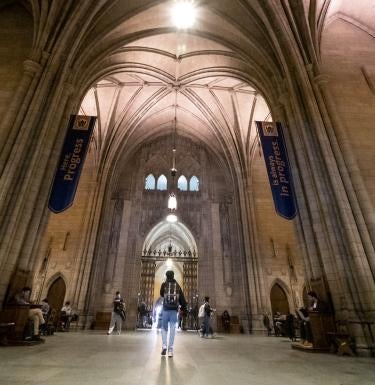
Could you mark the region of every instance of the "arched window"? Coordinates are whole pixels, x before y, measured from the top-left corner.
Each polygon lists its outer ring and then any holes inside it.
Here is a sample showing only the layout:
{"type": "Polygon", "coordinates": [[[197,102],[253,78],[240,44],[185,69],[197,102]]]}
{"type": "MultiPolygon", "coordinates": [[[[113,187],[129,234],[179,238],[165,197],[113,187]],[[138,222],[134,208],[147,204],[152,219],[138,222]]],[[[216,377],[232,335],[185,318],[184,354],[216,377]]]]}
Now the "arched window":
{"type": "Polygon", "coordinates": [[[157,181],[157,190],[167,190],[167,180],[166,176],[162,174],[163,175],[160,175],[157,181]]]}
{"type": "Polygon", "coordinates": [[[148,190],[154,190],[155,188],[155,176],[154,178],[153,174],[149,174],[145,179],[145,189],[148,190]]]}
{"type": "Polygon", "coordinates": [[[199,180],[196,176],[192,176],[190,179],[189,188],[190,191],[199,191],[199,180]]]}
{"type": "Polygon", "coordinates": [[[178,179],[178,181],[177,186],[180,191],[187,191],[188,189],[187,180],[185,176],[183,175],[181,175],[178,179]]]}

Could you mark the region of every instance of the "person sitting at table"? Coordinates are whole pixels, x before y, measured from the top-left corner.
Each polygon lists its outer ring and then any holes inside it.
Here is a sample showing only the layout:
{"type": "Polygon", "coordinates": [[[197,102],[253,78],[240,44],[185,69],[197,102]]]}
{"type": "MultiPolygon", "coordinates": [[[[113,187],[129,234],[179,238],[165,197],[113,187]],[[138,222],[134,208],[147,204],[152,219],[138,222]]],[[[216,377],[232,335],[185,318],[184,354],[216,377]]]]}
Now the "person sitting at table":
{"type": "Polygon", "coordinates": [[[41,305],[41,309],[44,319],[47,320],[48,315],[50,311],[50,306],[47,298],[46,298],[42,300],[41,305]]]}
{"type": "Polygon", "coordinates": [[[41,340],[40,336],[39,327],[45,323],[45,322],[41,308],[31,304],[30,298],[32,290],[30,287],[25,286],[21,291],[15,295],[14,299],[14,303],[19,306],[26,305],[31,305],[28,313],[28,317],[33,323],[33,331],[32,340],[40,341],[41,340]]]}
{"type": "Polygon", "coordinates": [[[74,316],[73,310],[70,304],[70,301],[67,301],[62,308],[60,318],[62,322],[62,327],[64,331],[68,331],[70,327],[70,323],[72,319],[74,316]]]}
{"type": "Polygon", "coordinates": [[[276,312],[274,316],[274,322],[275,336],[284,336],[285,334],[285,328],[284,328],[286,320],[286,315],[279,312],[276,312]]]}

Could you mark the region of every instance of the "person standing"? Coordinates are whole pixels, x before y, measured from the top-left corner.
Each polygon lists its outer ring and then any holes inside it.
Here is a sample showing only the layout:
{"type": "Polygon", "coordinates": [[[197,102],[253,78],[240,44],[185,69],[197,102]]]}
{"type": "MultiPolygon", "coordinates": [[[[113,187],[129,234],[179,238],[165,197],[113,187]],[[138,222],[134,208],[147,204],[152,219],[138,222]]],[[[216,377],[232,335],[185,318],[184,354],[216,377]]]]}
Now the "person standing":
{"type": "Polygon", "coordinates": [[[160,294],[163,299],[162,331],[162,347],[161,356],[166,356],[168,348],[168,357],[173,357],[173,351],[176,325],[177,321],[177,311],[180,304],[183,310],[186,309],[186,301],[182,289],[174,278],[174,273],[171,269],[166,272],[166,280],[161,284],[160,294]],[[168,327],[169,329],[169,337],[168,344],[167,346],[168,327]]]}
{"type": "Polygon", "coordinates": [[[61,309],[61,313],[60,317],[62,324],[62,330],[65,331],[69,331],[70,325],[70,323],[74,315],[73,310],[71,306],[70,301],[66,301],[64,305],[61,309]]]}
{"type": "Polygon", "coordinates": [[[211,324],[211,314],[216,310],[212,308],[211,307],[209,303],[209,297],[207,296],[205,297],[204,310],[204,315],[202,329],[200,335],[201,337],[205,337],[205,336],[213,338],[213,330],[211,324]]]}
{"type": "Polygon", "coordinates": [[[113,301],[113,308],[109,329],[107,333],[108,335],[112,334],[113,331],[116,325],[117,333],[119,335],[121,335],[122,321],[125,321],[126,316],[125,313],[125,305],[124,300],[123,300],[119,291],[117,291],[115,297],[113,301]]]}

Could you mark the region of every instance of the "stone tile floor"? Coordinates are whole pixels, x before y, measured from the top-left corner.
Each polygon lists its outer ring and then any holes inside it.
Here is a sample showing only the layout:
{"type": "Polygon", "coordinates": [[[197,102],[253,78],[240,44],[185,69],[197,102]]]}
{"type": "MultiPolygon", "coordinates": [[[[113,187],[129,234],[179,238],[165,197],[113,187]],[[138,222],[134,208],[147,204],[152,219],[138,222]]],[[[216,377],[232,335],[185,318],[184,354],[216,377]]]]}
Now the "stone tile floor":
{"type": "Polygon", "coordinates": [[[160,358],[161,336],[154,331],[149,332],[126,332],[119,336],[115,335],[109,336],[99,332],[88,332],[62,333],[46,338],[46,344],[29,347],[0,347],[0,385],[149,385],[153,384],[174,385],[243,385],[375,385],[375,359],[342,357],[329,354],[312,354],[292,350],[287,339],[282,338],[240,335],[236,336],[221,335],[214,339],[200,339],[196,333],[177,333],[175,347],[175,356],[171,358],[160,358]]]}

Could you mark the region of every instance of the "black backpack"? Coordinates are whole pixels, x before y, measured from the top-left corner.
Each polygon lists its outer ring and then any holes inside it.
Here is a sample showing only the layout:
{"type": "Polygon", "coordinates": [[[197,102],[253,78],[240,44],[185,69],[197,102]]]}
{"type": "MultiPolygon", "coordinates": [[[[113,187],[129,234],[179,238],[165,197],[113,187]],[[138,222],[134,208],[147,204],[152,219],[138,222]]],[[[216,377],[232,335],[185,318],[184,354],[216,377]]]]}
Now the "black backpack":
{"type": "Polygon", "coordinates": [[[167,307],[176,308],[178,307],[179,303],[179,294],[180,290],[179,286],[176,281],[172,281],[172,282],[167,281],[166,283],[165,281],[164,294],[164,303],[167,307]]]}

